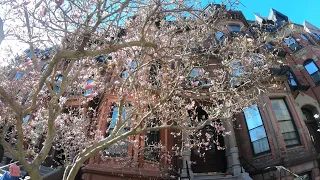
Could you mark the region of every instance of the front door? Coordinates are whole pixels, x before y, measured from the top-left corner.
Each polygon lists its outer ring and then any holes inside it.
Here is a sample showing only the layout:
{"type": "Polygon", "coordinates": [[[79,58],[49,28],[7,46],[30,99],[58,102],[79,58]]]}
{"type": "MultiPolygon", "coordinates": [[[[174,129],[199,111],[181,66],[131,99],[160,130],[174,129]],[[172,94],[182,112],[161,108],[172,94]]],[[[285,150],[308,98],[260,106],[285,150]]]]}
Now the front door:
{"type": "Polygon", "coordinates": [[[201,134],[195,144],[198,144],[198,146],[194,148],[192,148],[191,153],[191,161],[192,163],[191,168],[194,173],[198,173],[219,172],[225,172],[227,168],[227,164],[225,154],[225,150],[220,148],[220,147],[224,147],[224,141],[223,136],[221,136],[219,132],[218,134],[215,129],[211,126],[206,126],[198,133],[202,133],[201,134]],[[219,143],[219,146],[216,145],[218,144],[213,142],[216,141],[219,143]],[[210,138],[207,137],[212,137],[210,138]]]}
{"type": "Polygon", "coordinates": [[[318,130],[319,128],[315,119],[312,112],[310,110],[306,109],[302,109],[302,111],[307,120],[306,123],[307,129],[308,127],[309,134],[311,138],[313,144],[318,154],[319,152],[320,154],[320,132],[318,130]]]}

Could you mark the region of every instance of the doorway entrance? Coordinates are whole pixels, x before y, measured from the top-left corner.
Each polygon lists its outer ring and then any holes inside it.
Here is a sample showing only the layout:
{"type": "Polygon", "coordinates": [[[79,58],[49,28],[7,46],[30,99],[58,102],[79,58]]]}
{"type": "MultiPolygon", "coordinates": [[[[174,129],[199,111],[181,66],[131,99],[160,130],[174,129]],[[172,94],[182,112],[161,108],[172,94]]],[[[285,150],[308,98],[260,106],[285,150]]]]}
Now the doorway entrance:
{"type": "Polygon", "coordinates": [[[225,150],[218,147],[223,147],[224,147],[224,138],[218,133],[217,132],[214,127],[210,126],[206,126],[198,132],[202,134],[198,138],[197,136],[198,142],[198,146],[194,148],[191,149],[191,161],[192,163],[191,168],[194,173],[210,173],[208,172],[222,173],[226,172],[227,167],[227,163],[225,154],[225,150]],[[217,141],[219,144],[219,146],[217,146],[215,142],[213,141],[217,141]],[[208,138],[209,135],[212,138],[208,138]]]}
{"type": "Polygon", "coordinates": [[[305,122],[309,132],[309,134],[311,138],[313,145],[318,153],[320,153],[320,132],[318,132],[319,127],[317,122],[312,111],[306,108],[303,108],[301,109],[306,119],[306,122],[305,122]]]}

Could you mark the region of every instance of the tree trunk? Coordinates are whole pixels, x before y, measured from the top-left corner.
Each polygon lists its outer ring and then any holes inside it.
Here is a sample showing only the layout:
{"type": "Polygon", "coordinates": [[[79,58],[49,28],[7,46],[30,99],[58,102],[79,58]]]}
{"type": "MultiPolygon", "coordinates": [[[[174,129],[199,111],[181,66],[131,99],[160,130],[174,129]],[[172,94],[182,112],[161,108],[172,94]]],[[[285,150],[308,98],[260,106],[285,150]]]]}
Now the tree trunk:
{"type": "Polygon", "coordinates": [[[29,172],[29,176],[30,176],[32,180],[42,180],[42,176],[41,178],[39,171],[39,167],[35,168],[33,168],[32,171],[29,172]]]}

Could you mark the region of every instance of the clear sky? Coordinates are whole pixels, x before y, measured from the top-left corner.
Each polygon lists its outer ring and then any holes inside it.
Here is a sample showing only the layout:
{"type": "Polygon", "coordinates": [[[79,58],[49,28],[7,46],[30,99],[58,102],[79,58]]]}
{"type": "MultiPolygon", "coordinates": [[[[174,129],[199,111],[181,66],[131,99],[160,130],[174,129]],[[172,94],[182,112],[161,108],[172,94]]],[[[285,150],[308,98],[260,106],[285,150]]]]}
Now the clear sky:
{"type": "MultiPolygon", "coordinates": [[[[271,8],[276,10],[289,17],[291,21],[298,24],[302,24],[304,20],[305,20],[316,26],[320,29],[320,0],[239,0],[243,5],[239,4],[239,8],[244,14],[247,20],[254,20],[254,13],[258,13],[263,16],[268,17],[271,8]]],[[[227,0],[202,0],[202,4],[208,4],[208,2],[214,2],[218,3],[222,1],[222,2],[227,0]]]]}
{"type": "Polygon", "coordinates": [[[243,7],[240,3],[239,7],[245,15],[246,19],[250,20],[254,20],[254,13],[258,13],[264,16],[268,17],[271,8],[276,10],[287,16],[293,22],[298,24],[302,24],[304,20],[305,20],[316,26],[320,29],[320,0],[238,0],[244,5],[243,7]]]}

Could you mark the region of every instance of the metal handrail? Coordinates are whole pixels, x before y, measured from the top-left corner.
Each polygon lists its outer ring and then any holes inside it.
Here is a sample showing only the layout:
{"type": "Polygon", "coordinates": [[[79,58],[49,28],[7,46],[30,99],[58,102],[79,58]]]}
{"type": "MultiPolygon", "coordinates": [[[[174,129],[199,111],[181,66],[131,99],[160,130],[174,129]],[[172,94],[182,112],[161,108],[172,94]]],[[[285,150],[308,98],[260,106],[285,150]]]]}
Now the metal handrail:
{"type": "Polygon", "coordinates": [[[272,168],[276,168],[280,173],[280,180],[281,180],[281,171],[284,170],[288,172],[294,176],[294,177],[299,179],[300,180],[304,180],[306,179],[294,173],[288,169],[283,166],[270,166],[272,167],[268,167],[263,170],[268,170],[272,168]]]}
{"type": "MultiPolygon", "coordinates": [[[[264,180],[264,171],[262,170],[260,170],[255,167],[244,158],[242,157],[238,158],[241,159],[245,162],[251,167],[255,169],[257,171],[262,175],[262,179],[264,180]]],[[[242,167],[241,170],[242,172],[242,167]]],[[[241,164],[241,161],[240,162],[241,164]]]]}
{"type": "Polygon", "coordinates": [[[187,176],[189,180],[190,180],[191,176],[190,178],[190,175],[188,164],[188,161],[186,160],[187,176]]]}

